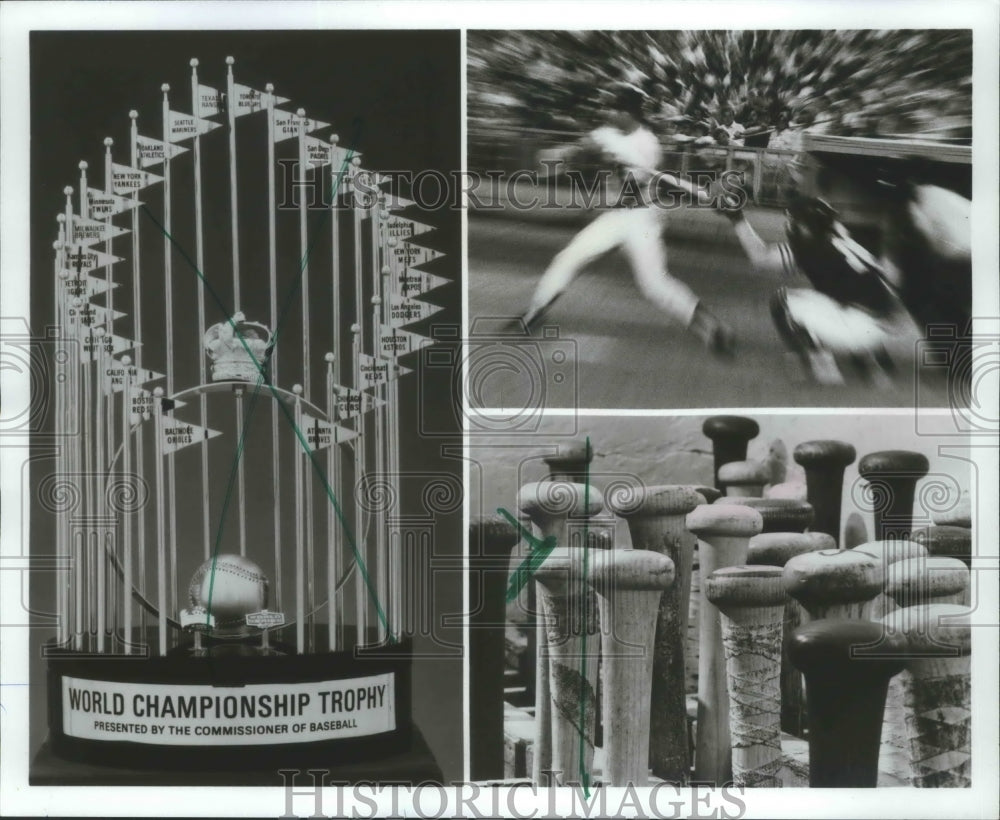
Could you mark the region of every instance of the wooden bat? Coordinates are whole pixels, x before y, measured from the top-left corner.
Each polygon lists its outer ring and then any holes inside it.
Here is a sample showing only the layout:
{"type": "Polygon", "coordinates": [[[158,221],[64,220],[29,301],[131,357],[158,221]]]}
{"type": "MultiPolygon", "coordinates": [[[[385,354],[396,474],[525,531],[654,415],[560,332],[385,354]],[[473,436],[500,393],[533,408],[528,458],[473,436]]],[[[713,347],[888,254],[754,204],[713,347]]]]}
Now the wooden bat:
{"type": "Polygon", "coordinates": [[[559,443],[559,453],[548,456],[543,459],[549,470],[548,480],[559,480],[580,483],[584,483],[588,481],[587,477],[593,457],[593,450],[588,438],[582,438],[559,443]]]}
{"type": "Polygon", "coordinates": [[[704,501],[703,503],[712,504],[719,498],[723,496],[723,492],[717,488],[703,485],[691,485],[696,492],[703,497],[704,501]]]}
{"type": "Polygon", "coordinates": [[[517,530],[499,514],[474,518],[470,521],[468,549],[469,570],[468,575],[470,609],[469,620],[469,687],[478,694],[470,700],[469,712],[470,740],[470,775],[473,780],[498,779],[504,777],[503,737],[504,687],[505,593],[509,571],[510,553],[520,538],[517,530]]]}
{"type": "Polygon", "coordinates": [[[690,777],[690,759],[688,743],[685,678],[685,649],[692,560],[696,539],[685,525],[685,517],[700,504],[702,497],[689,485],[661,485],[634,489],[623,488],[609,495],[608,506],[617,515],[627,521],[634,549],[651,551],[666,555],[674,565],[675,584],[662,595],[657,614],[653,663],[650,762],[654,775],[670,782],[687,783],[690,777]]]}
{"type": "Polygon", "coordinates": [[[914,541],[925,546],[930,555],[950,557],[960,560],[971,570],[972,550],[972,532],[968,528],[950,525],[936,525],[916,530],[911,536],[914,541]]]}
{"type": "MultiPolygon", "coordinates": [[[[787,648],[787,641],[794,630],[807,621],[808,615],[798,601],[786,595],[783,620],[781,664],[781,730],[797,737],[804,737],[807,717],[801,674],[791,662],[787,648]]],[[[832,536],[825,533],[762,533],[754,536],[749,540],[747,560],[748,565],[783,567],[793,557],[809,552],[835,549],[835,542],[832,536]]]]}
{"type": "MultiPolygon", "coordinates": [[[[703,587],[700,614],[700,647],[698,693],[698,709],[695,762],[695,779],[720,785],[729,782],[732,776],[732,753],[730,740],[727,687],[719,610],[707,598],[703,587]]],[[[707,578],[718,569],[745,564],[749,538],[762,530],[762,519],[756,511],[743,505],[699,505],[686,517],[687,528],[698,537],[702,578],[707,578]]]]}
{"type": "MultiPolygon", "coordinates": [[[[518,507],[538,528],[543,539],[554,538],[557,545],[569,545],[569,523],[571,519],[582,519],[603,510],[603,499],[599,491],[581,484],[559,481],[545,481],[525,485],[518,494],[518,507]]],[[[546,631],[544,625],[546,613],[544,603],[539,599],[535,614],[536,620],[536,637],[535,712],[536,732],[533,754],[532,778],[537,785],[550,785],[548,772],[552,770],[552,725],[549,659],[546,631]]],[[[535,583],[536,599],[539,592],[535,583]]]]}
{"type": "MultiPolygon", "coordinates": [[[[691,693],[697,690],[699,652],[699,636],[698,631],[701,591],[700,557],[696,546],[694,552],[691,571],[690,594],[688,598],[688,617],[685,644],[685,692],[691,693]]],[[[718,488],[699,485],[692,486],[704,499],[704,503],[711,504],[724,495],[718,488]]]]}
{"type": "Polygon", "coordinates": [[[853,446],[845,442],[833,440],[817,440],[800,443],[793,451],[793,459],[804,468],[806,475],[807,499],[813,507],[815,515],[812,530],[830,534],[840,546],[840,531],[843,483],[845,468],[856,460],[856,452],[853,446]]]}
{"type": "Polygon", "coordinates": [[[737,504],[753,508],[761,515],[764,533],[779,532],[804,532],[814,521],[814,512],[812,506],[807,502],[794,499],[783,498],[741,497],[725,496],[716,500],[715,504],[737,504]]]}
{"type": "Polygon", "coordinates": [[[602,781],[605,786],[646,786],[648,782],[652,683],[656,622],[662,596],[673,584],[675,575],[673,563],[667,556],[657,552],[633,549],[612,551],[595,554],[588,581],[596,591],[600,613],[604,684],[603,690],[604,740],[605,763],[602,781]]]}
{"type": "Polygon", "coordinates": [[[759,425],[751,419],[738,416],[714,416],[706,419],[703,424],[703,434],[713,442],[713,448],[715,485],[721,490],[725,490],[724,486],[720,485],[719,468],[726,463],[746,460],[747,443],[759,434],[759,425]]]}
{"type": "Polygon", "coordinates": [[[866,455],[860,461],[858,467],[859,475],[870,483],[869,490],[874,502],[874,540],[908,539],[911,533],[916,482],[926,475],[929,469],[929,461],[919,452],[901,451],[880,451],[866,455]]]}
{"type": "Polygon", "coordinates": [[[851,788],[876,787],[878,778],[879,742],[888,681],[904,667],[905,644],[901,638],[888,635],[882,625],[862,620],[832,619],[816,620],[800,627],[792,634],[789,645],[792,660],[805,677],[808,705],[809,739],[809,786],[816,788],[846,787],[851,788]],[[877,646],[891,656],[860,656],[861,647],[877,646]]]}
{"type": "Polygon", "coordinates": [[[722,638],[727,667],[733,778],[736,787],[781,787],[779,772],[782,761],[780,718],[781,706],[780,680],[783,614],[786,597],[782,581],[782,568],[773,566],[744,566],[719,569],[706,579],[706,597],[721,611],[722,638]]]}
{"type": "Polygon", "coordinates": [[[954,506],[950,509],[934,513],[931,520],[937,525],[962,527],[968,529],[972,528],[971,501],[969,493],[962,493],[954,506]]]}
{"type": "Polygon", "coordinates": [[[548,684],[550,724],[548,728],[551,740],[551,786],[559,786],[588,782],[593,768],[594,738],[597,702],[596,697],[600,643],[598,631],[598,609],[593,591],[586,583],[588,557],[580,547],[556,547],[535,572],[540,611],[544,614],[545,645],[541,648],[548,653],[548,684]]]}
{"type": "MultiPolygon", "coordinates": [[[[885,763],[890,769],[897,771],[905,768],[907,760],[905,719],[900,678],[894,677],[889,684],[883,720],[882,739],[882,756],[885,763]]],[[[865,553],[880,563],[886,578],[892,566],[902,560],[926,557],[926,550],[922,545],[906,540],[871,541],[854,547],[854,551],[865,553]]],[[[896,608],[895,601],[882,590],[872,601],[868,616],[872,620],[878,620],[896,608]]]]}
{"type": "Polygon", "coordinates": [[[970,571],[967,565],[958,559],[948,557],[930,556],[912,558],[892,564],[888,569],[885,590],[899,608],[930,604],[952,604],[969,606],[970,571]]]}
{"type": "Polygon", "coordinates": [[[913,785],[919,787],[963,788],[971,786],[971,688],[970,665],[971,637],[971,611],[966,607],[948,604],[928,604],[896,610],[883,620],[888,634],[901,634],[906,640],[906,671],[901,677],[905,707],[913,785]]]}
{"type": "Polygon", "coordinates": [[[726,495],[732,497],[762,497],[764,487],[770,480],[770,472],[764,463],[751,460],[729,462],[720,466],[718,472],[718,479],[720,486],[724,486],[726,495]]]}
{"type": "Polygon", "coordinates": [[[823,550],[801,554],[789,559],[784,568],[784,581],[786,592],[802,604],[813,620],[832,618],[869,620],[871,602],[883,589],[885,574],[881,562],[864,553],[853,550],[823,550]]]}

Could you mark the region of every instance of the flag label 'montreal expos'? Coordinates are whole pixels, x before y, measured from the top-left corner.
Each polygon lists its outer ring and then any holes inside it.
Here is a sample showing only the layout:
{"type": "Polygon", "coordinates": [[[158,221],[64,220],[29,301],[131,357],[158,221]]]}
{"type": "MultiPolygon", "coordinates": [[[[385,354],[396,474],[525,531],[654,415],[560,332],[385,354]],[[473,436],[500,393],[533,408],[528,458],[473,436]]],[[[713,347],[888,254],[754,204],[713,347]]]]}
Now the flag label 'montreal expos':
{"type": "Polygon", "coordinates": [[[405,268],[401,272],[391,277],[394,291],[405,297],[406,296],[412,297],[420,295],[450,283],[451,280],[422,271],[405,268]]]}

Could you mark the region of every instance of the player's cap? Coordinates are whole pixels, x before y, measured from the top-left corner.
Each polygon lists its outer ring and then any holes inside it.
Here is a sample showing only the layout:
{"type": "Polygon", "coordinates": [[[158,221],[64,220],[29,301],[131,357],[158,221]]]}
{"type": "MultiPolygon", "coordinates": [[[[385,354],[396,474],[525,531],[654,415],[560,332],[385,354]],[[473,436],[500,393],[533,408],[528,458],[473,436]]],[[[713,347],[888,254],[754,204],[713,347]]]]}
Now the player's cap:
{"type": "Polygon", "coordinates": [[[630,114],[637,119],[642,119],[644,115],[644,107],[648,96],[643,91],[632,85],[625,85],[615,89],[612,105],[614,110],[630,114]]]}

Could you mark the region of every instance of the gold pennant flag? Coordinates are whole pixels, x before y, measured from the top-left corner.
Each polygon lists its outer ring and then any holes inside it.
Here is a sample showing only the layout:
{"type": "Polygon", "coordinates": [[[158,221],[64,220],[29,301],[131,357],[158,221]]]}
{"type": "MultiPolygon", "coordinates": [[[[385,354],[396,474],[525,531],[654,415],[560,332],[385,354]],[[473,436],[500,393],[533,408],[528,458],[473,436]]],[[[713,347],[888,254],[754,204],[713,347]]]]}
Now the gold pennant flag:
{"type": "Polygon", "coordinates": [[[116,194],[130,194],[156,183],[163,181],[163,177],[152,173],[129,166],[116,163],[112,163],[112,171],[113,189],[116,194]]]}
{"type": "Polygon", "coordinates": [[[162,432],[161,447],[164,454],[173,453],[188,446],[202,442],[221,435],[221,432],[197,425],[189,424],[171,417],[164,416],[162,432]]]}
{"type": "Polygon", "coordinates": [[[169,142],[174,143],[190,139],[207,133],[222,126],[218,123],[180,112],[169,111],[168,126],[169,142]]]}
{"type": "Polygon", "coordinates": [[[88,214],[93,219],[106,219],[137,207],[142,204],[139,200],[107,193],[93,188],[87,188],[88,214]]]}

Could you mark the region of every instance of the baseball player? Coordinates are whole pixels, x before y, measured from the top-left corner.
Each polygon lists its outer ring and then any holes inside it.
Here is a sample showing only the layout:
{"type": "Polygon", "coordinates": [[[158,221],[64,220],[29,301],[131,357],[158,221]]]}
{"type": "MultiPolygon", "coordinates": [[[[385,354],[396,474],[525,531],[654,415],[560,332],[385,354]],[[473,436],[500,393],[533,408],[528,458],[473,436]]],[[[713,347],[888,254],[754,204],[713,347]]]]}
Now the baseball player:
{"type": "Polygon", "coordinates": [[[643,294],[673,320],[690,330],[712,351],[722,355],[732,355],[734,343],[732,332],[703,305],[688,286],[669,275],[666,268],[666,252],[661,237],[663,212],[648,201],[648,185],[660,164],[661,150],[658,140],[645,123],[642,110],[645,95],[633,87],[625,87],[618,95],[613,106],[610,124],[595,129],[577,150],[596,150],[608,161],[615,163],[630,191],[637,193],[639,201],[634,207],[619,207],[605,211],[584,228],[554,258],[538,283],[529,307],[522,320],[528,328],[538,323],[552,303],[563,294],[584,266],[619,246],[628,258],[638,285],[643,294]]]}

